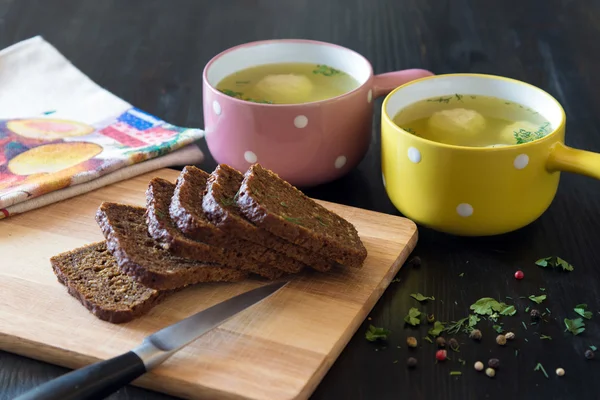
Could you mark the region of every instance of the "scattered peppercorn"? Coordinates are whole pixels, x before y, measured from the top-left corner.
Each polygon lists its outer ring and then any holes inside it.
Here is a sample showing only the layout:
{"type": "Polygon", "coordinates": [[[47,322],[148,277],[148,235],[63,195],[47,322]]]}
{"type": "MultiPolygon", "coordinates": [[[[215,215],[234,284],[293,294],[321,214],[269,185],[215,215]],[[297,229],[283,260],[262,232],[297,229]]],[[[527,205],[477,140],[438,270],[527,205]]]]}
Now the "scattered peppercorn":
{"type": "Polygon", "coordinates": [[[489,359],[488,363],[488,367],[496,369],[499,368],[500,364],[500,363],[499,359],[495,358],[491,358],[493,359],[489,359]]]}
{"type": "Polygon", "coordinates": [[[440,348],[444,348],[446,345],[446,340],[442,337],[441,336],[436,339],[436,345],[440,348]]]}
{"type": "Polygon", "coordinates": [[[475,370],[480,371],[482,371],[484,368],[484,364],[480,361],[476,361],[478,362],[475,362],[474,366],[475,370]]]}
{"type": "Polygon", "coordinates": [[[421,265],[421,260],[419,256],[414,256],[408,263],[414,267],[420,267],[421,265]]]}
{"type": "Polygon", "coordinates": [[[417,339],[414,337],[408,337],[407,340],[407,345],[412,348],[416,348],[418,344],[417,339]]]}
{"type": "Polygon", "coordinates": [[[499,345],[503,346],[505,345],[507,341],[505,335],[500,334],[500,335],[497,336],[496,341],[499,345]]]}
{"type": "Polygon", "coordinates": [[[541,315],[540,311],[536,309],[532,309],[530,313],[531,320],[535,322],[540,320],[541,319],[541,315]]]}
{"type": "Polygon", "coordinates": [[[435,355],[437,360],[439,361],[443,361],[446,360],[447,356],[447,351],[445,350],[438,350],[435,355]]]}
{"type": "Polygon", "coordinates": [[[593,359],[595,356],[595,352],[590,349],[589,349],[585,351],[585,358],[589,360],[593,359]]]}
{"type": "Polygon", "coordinates": [[[413,357],[411,357],[407,359],[407,366],[410,368],[415,368],[417,365],[417,359],[413,357]]]}
{"type": "Polygon", "coordinates": [[[435,317],[434,314],[429,314],[428,313],[427,318],[428,323],[432,323],[435,321],[435,317]]]}
{"type": "Polygon", "coordinates": [[[481,340],[482,336],[482,334],[480,330],[478,329],[473,329],[469,335],[470,338],[476,340],[481,340]]]}
{"type": "Polygon", "coordinates": [[[452,350],[454,351],[458,351],[460,347],[458,342],[455,338],[451,338],[449,341],[449,345],[452,350]]]}
{"type": "Polygon", "coordinates": [[[487,368],[485,372],[488,377],[493,378],[495,375],[495,370],[492,368],[487,368]]]}
{"type": "Polygon", "coordinates": [[[519,270],[517,271],[516,271],[514,275],[517,280],[520,280],[524,278],[524,274],[523,271],[519,270]]]}
{"type": "Polygon", "coordinates": [[[556,375],[560,377],[564,376],[565,374],[565,370],[563,368],[560,368],[556,369],[556,375]]]}
{"type": "Polygon", "coordinates": [[[505,334],[504,335],[507,340],[513,340],[515,338],[515,334],[512,332],[508,332],[505,334]]]}

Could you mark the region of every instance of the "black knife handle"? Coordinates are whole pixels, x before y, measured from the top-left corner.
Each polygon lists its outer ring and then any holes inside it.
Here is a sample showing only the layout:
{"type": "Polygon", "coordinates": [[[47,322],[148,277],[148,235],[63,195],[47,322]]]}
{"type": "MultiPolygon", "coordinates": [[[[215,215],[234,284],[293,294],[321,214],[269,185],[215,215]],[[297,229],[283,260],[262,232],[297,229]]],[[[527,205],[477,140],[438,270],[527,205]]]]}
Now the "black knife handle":
{"type": "Polygon", "coordinates": [[[91,400],[102,399],[129,383],[146,372],[145,366],[141,358],[131,351],[114,358],[103,361],[75,370],[50,381],[16,398],[15,400],[91,400]]]}

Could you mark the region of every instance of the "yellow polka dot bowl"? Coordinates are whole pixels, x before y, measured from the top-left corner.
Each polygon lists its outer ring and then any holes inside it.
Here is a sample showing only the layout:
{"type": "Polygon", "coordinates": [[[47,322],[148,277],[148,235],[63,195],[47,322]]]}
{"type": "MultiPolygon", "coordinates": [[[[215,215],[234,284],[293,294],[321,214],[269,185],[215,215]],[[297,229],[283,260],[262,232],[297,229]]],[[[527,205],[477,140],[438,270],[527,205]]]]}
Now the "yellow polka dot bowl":
{"type": "Polygon", "coordinates": [[[465,236],[483,236],[501,234],[516,230],[536,220],[550,205],[557,191],[561,171],[577,173],[600,179],[600,154],[571,148],[564,144],[566,115],[558,101],[541,89],[520,81],[498,76],[478,74],[446,74],[417,79],[397,88],[386,97],[382,106],[382,175],[388,196],[399,211],[407,217],[422,225],[447,233],[465,236]],[[534,109],[547,119],[554,130],[543,138],[528,143],[498,147],[464,147],[434,142],[409,133],[393,123],[394,116],[404,108],[418,101],[438,96],[453,96],[457,93],[498,97],[534,109]]]}

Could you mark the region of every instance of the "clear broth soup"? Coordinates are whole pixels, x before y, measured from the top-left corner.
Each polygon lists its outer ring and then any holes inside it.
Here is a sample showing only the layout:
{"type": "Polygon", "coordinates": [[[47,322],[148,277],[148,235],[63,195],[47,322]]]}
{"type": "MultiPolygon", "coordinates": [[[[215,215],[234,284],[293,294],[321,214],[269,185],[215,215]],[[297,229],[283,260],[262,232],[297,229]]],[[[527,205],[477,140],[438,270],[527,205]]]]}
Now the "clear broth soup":
{"type": "Polygon", "coordinates": [[[344,72],[325,65],[318,65],[307,63],[274,63],[252,67],[238,71],[224,78],[216,85],[217,89],[225,94],[239,99],[253,102],[273,104],[298,104],[319,101],[335,97],[353,90],[359,86],[358,81],[348,74],[344,72]]]}
{"type": "Polygon", "coordinates": [[[539,113],[520,104],[492,96],[466,95],[455,94],[451,95],[427,99],[411,104],[393,117],[394,123],[406,131],[426,139],[445,144],[470,147],[497,147],[527,143],[541,138],[552,132],[553,129],[548,121],[539,113]]]}

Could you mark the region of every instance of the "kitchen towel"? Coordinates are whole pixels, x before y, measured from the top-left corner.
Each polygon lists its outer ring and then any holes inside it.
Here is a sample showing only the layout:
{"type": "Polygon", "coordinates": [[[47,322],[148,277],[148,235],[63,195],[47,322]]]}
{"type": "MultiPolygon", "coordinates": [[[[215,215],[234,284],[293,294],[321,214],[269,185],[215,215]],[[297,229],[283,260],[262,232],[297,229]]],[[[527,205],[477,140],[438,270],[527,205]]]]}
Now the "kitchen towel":
{"type": "Polygon", "coordinates": [[[199,164],[204,158],[199,148],[193,143],[203,137],[204,132],[199,129],[190,129],[172,125],[135,107],[99,86],[80,71],[42,37],[36,36],[0,51],[0,219],[84,193],[102,186],[160,168],[176,165],[199,164]]]}

